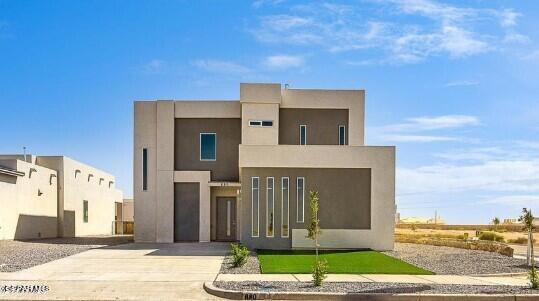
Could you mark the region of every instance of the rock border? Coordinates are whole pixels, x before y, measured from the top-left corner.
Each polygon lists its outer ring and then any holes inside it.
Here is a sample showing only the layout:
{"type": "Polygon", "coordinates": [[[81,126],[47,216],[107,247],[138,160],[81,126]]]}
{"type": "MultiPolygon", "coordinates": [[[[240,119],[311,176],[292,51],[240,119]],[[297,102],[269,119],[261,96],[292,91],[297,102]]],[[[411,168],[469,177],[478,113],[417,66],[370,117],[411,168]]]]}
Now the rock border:
{"type": "Polygon", "coordinates": [[[235,300],[361,300],[390,301],[407,301],[411,300],[418,301],[456,301],[469,300],[474,301],[479,300],[516,301],[539,300],[539,295],[494,294],[482,295],[477,294],[473,295],[461,294],[391,294],[373,294],[351,293],[335,293],[313,292],[268,292],[240,291],[228,290],[219,288],[213,285],[213,282],[205,282],[203,287],[206,292],[217,297],[235,300]]]}

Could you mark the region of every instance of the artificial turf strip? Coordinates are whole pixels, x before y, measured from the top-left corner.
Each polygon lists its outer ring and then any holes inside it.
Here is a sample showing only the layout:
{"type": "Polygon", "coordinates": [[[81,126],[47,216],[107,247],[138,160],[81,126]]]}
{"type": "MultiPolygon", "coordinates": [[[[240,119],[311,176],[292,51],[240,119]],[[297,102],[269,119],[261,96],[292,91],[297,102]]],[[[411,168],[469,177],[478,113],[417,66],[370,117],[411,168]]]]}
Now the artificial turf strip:
{"type": "MultiPolygon", "coordinates": [[[[400,260],[372,250],[361,250],[357,251],[319,251],[320,258],[327,260],[329,268],[327,273],[340,274],[399,274],[422,275],[430,275],[434,273],[415,266],[400,260]]],[[[302,274],[311,273],[315,258],[314,251],[298,250],[259,250],[257,251],[262,273],[267,274],[292,273],[302,274]]]]}

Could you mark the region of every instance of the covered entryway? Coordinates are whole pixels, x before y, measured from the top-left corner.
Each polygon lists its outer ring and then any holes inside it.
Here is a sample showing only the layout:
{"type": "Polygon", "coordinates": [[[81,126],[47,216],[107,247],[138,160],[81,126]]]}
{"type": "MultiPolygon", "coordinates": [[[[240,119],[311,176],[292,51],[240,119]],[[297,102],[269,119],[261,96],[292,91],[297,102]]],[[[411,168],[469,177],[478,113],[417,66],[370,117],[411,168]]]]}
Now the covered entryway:
{"type": "Polygon", "coordinates": [[[216,222],[217,220],[216,239],[218,241],[236,241],[236,197],[217,197],[217,211],[216,222]]]}
{"type": "Polygon", "coordinates": [[[200,219],[199,215],[200,209],[200,183],[174,183],[174,241],[178,242],[185,241],[199,241],[199,223],[200,219]]]}

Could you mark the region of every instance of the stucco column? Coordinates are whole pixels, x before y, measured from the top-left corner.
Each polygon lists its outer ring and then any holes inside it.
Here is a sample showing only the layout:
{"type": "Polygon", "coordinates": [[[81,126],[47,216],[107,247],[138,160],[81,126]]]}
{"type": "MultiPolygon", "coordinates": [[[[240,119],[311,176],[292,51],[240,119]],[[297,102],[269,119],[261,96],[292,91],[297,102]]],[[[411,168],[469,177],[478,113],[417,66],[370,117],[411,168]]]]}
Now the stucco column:
{"type": "Polygon", "coordinates": [[[157,121],[156,152],[157,158],[156,163],[157,167],[156,192],[156,197],[157,213],[156,224],[157,242],[163,242],[170,243],[174,242],[174,148],[174,101],[157,101],[157,121]]]}

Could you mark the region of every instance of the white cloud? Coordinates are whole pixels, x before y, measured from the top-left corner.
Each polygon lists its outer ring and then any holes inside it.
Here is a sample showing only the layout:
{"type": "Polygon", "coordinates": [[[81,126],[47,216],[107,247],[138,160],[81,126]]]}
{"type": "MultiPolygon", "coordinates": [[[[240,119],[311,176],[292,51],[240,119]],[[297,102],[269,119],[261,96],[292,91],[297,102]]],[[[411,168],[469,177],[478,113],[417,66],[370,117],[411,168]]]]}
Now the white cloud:
{"type": "Polygon", "coordinates": [[[271,69],[285,69],[301,67],[303,66],[305,62],[303,56],[285,55],[276,55],[265,58],[264,63],[265,66],[271,69]]]}
{"type": "Polygon", "coordinates": [[[535,206],[539,206],[539,195],[509,195],[507,196],[501,196],[486,200],[485,203],[490,204],[499,204],[515,206],[530,207],[535,206]]]}
{"type": "Polygon", "coordinates": [[[539,49],[536,50],[522,57],[522,59],[532,61],[539,61],[539,49]]]}
{"type": "Polygon", "coordinates": [[[456,81],[452,81],[445,84],[446,87],[450,87],[467,86],[474,86],[479,85],[479,82],[475,80],[458,80],[456,81]]]}
{"type": "Polygon", "coordinates": [[[506,34],[503,40],[504,43],[519,44],[525,44],[530,42],[531,41],[530,38],[524,35],[517,33],[516,33],[511,32],[506,34]]]}
{"type": "Polygon", "coordinates": [[[253,4],[252,2],[253,7],[258,8],[265,5],[277,5],[282,3],[286,0],[256,0],[258,1],[253,1],[253,4]]]}
{"type": "Polygon", "coordinates": [[[418,135],[403,135],[396,134],[392,135],[385,135],[381,137],[386,141],[395,142],[435,142],[448,141],[452,141],[461,140],[458,138],[454,137],[440,136],[418,135]]]}
{"type": "Polygon", "coordinates": [[[414,168],[397,168],[398,194],[404,194],[453,193],[471,190],[490,192],[539,192],[539,160],[492,160],[468,165],[446,164],[438,164],[422,166],[414,168]]]}
{"type": "Polygon", "coordinates": [[[459,141],[471,140],[460,137],[445,134],[431,135],[422,134],[426,131],[431,131],[450,130],[481,125],[480,121],[477,117],[468,115],[442,115],[440,116],[425,116],[410,118],[406,119],[406,122],[393,124],[377,127],[372,127],[368,129],[370,131],[369,135],[380,138],[384,141],[401,142],[432,142],[459,141]]]}
{"type": "Polygon", "coordinates": [[[444,116],[426,117],[420,117],[406,119],[411,123],[411,125],[423,130],[446,129],[447,128],[455,128],[467,126],[475,126],[480,124],[479,120],[476,116],[462,115],[442,115],[444,116]]]}
{"type": "Polygon", "coordinates": [[[143,67],[144,72],[149,73],[156,74],[154,73],[159,73],[165,68],[166,64],[166,62],[162,60],[158,59],[152,59],[152,60],[145,64],[143,67]]]}
{"type": "Polygon", "coordinates": [[[380,49],[379,58],[368,61],[384,64],[390,63],[405,64],[419,62],[429,57],[446,55],[456,59],[479,54],[497,49],[500,43],[521,43],[525,37],[513,31],[510,34],[501,29],[514,27],[520,14],[512,9],[478,9],[448,5],[428,0],[396,0],[387,2],[367,2],[360,8],[356,6],[321,3],[291,6],[288,14],[272,15],[261,17],[259,24],[250,30],[258,40],[265,42],[307,45],[317,45],[330,52],[356,51],[367,49],[380,49]],[[427,22],[409,20],[399,23],[394,19],[378,13],[381,7],[388,6],[393,13],[427,18],[427,22]],[[484,24],[493,25],[495,30],[484,31],[484,24]],[[375,11],[365,19],[365,11],[375,11]]]}
{"type": "Polygon", "coordinates": [[[202,69],[209,72],[219,73],[236,74],[244,74],[250,72],[250,69],[244,66],[231,61],[213,60],[197,60],[193,62],[193,65],[202,69]]]}

